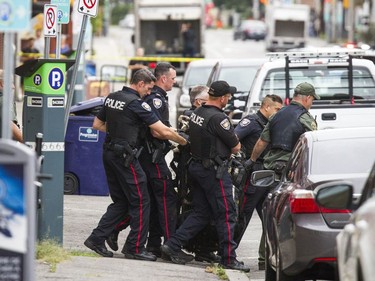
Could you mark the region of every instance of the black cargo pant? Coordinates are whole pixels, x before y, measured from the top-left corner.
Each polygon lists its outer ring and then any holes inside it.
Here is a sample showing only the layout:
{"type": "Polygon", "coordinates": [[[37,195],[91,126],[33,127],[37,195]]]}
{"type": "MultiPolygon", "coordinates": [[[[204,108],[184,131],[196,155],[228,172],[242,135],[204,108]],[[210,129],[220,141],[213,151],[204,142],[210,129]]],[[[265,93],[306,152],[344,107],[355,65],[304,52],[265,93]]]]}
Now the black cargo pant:
{"type": "Polygon", "coordinates": [[[186,219],[173,236],[165,243],[174,250],[178,250],[194,237],[205,227],[210,223],[211,218],[214,218],[219,241],[219,251],[222,257],[222,263],[229,264],[236,256],[235,250],[236,244],[233,239],[235,223],[236,223],[236,214],[234,201],[232,193],[232,182],[229,173],[225,171],[221,179],[216,179],[216,171],[214,167],[204,168],[202,164],[196,160],[192,160],[189,166],[189,172],[191,176],[193,188],[193,211],[186,219]]]}
{"type": "Polygon", "coordinates": [[[134,160],[130,167],[125,167],[123,158],[115,154],[113,150],[104,149],[103,154],[103,161],[108,183],[110,196],[113,202],[108,207],[106,212],[100,220],[97,227],[92,231],[91,238],[98,243],[103,243],[113,231],[118,223],[124,219],[124,215],[129,213],[130,217],[130,231],[126,240],[125,247],[127,252],[132,253],[138,253],[143,250],[147,239],[147,235],[149,227],[150,201],[147,186],[147,180],[144,172],[137,159],[134,160]]]}
{"type": "MultiPolygon", "coordinates": [[[[238,246],[243,236],[252,217],[255,208],[260,218],[262,221],[262,206],[265,199],[270,189],[271,188],[260,187],[256,187],[250,184],[250,178],[248,178],[243,189],[244,195],[243,201],[240,207],[240,215],[238,229],[235,236],[235,241],[238,246]]],[[[260,243],[258,251],[258,257],[259,261],[264,261],[264,234],[262,230],[262,232],[260,243]]]]}
{"type": "Polygon", "coordinates": [[[164,241],[168,240],[171,235],[175,233],[177,221],[177,207],[178,197],[173,185],[171,173],[164,157],[157,163],[152,163],[152,155],[144,150],[139,159],[140,163],[147,176],[149,195],[150,193],[150,202],[151,206],[150,217],[149,234],[147,243],[147,247],[159,248],[161,245],[161,237],[164,237],[164,241]]]}

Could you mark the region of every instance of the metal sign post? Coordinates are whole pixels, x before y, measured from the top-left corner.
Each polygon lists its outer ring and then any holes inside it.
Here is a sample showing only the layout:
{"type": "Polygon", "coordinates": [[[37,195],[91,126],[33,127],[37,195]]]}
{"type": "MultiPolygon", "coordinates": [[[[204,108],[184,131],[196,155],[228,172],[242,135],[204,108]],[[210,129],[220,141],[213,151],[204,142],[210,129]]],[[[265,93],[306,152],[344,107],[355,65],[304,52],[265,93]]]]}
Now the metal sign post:
{"type": "Polygon", "coordinates": [[[95,17],[97,14],[99,0],[79,0],[78,5],[78,12],[84,15],[82,20],[81,31],[79,36],[77,49],[76,56],[76,62],[73,68],[72,76],[68,94],[66,106],[65,111],[65,135],[66,132],[68,121],[71,106],[73,98],[74,90],[77,78],[77,73],[79,65],[79,61],[81,57],[83,43],[87,25],[88,17],[95,17]]]}
{"type": "Polygon", "coordinates": [[[3,103],[1,118],[0,137],[4,137],[0,141],[0,224],[1,228],[0,239],[0,279],[17,281],[26,280],[35,281],[35,207],[36,203],[34,183],[35,179],[35,153],[27,147],[11,140],[12,136],[10,128],[10,108],[13,108],[13,98],[11,87],[14,74],[14,51],[12,47],[14,40],[14,33],[30,29],[31,1],[27,0],[0,0],[0,32],[4,32],[3,65],[4,74],[3,103]]]}
{"type": "Polygon", "coordinates": [[[4,41],[3,65],[4,73],[3,82],[4,80],[4,86],[2,92],[3,104],[0,128],[0,137],[11,139],[11,130],[9,125],[11,121],[10,114],[10,104],[13,104],[13,100],[12,89],[11,89],[14,72],[14,51],[12,47],[14,40],[14,32],[17,32],[29,29],[30,23],[31,5],[30,1],[24,0],[0,0],[0,9],[1,13],[0,22],[0,32],[5,32],[4,41]]]}
{"type": "Polygon", "coordinates": [[[59,59],[61,54],[61,32],[62,24],[67,24],[69,23],[70,13],[70,1],[68,0],[51,0],[51,4],[56,5],[57,7],[57,29],[58,31],[56,43],[56,58],[59,59]]]}

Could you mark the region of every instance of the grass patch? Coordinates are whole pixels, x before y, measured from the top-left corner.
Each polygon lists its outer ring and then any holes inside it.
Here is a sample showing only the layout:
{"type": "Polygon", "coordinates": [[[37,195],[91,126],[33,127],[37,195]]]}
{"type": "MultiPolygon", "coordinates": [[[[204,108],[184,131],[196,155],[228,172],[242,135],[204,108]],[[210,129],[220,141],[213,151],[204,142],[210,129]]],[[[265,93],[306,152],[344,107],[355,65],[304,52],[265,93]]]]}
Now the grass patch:
{"type": "Polygon", "coordinates": [[[206,267],[205,271],[209,273],[212,273],[216,275],[222,280],[229,280],[229,279],[226,273],[224,268],[221,267],[216,264],[209,266],[206,267]]]}
{"type": "Polygon", "coordinates": [[[100,255],[95,253],[95,252],[80,251],[76,250],[73,250],[69,251],[70,255],[72,256],[76,256],[93,257],[100,257],[100,255]]]}
{"type": "Polygon", "coordinates": [[[50,271],[55,273],[56,269],[56,265],[61,262],[65,260],[69,260],[70,256],[69,252],[64,249],[56,241],[52,240],[43,240],[37,244],[36,251],[36,258],[50,265],[50,271]]]}
{"type": "Polygon", "coordinates": [[[64,249],[60,244],[53,240],[43,240],[37,244],[36,251],[36,259],[49,264],[50,268],[50,272],[56,272],[56,268],[57,264],[63,261],[68,260],[73,256],[99,257],[97,253],[74,250],[70,251],[64,249]]]}

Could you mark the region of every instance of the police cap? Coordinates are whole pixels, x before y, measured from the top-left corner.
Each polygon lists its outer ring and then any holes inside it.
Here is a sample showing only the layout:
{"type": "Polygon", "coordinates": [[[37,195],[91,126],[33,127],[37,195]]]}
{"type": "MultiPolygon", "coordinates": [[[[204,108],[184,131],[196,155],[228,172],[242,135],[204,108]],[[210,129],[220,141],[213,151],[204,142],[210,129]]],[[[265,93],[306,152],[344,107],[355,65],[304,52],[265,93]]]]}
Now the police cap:
{"type": "Polygon", "coordinates": [[[318,100],[321,98],[315,93],[315,89],[314,86],[309,83],[305,82],[298,84],[294,90],[296,94],[304,95],[309,96],[311,95],[312,96],[316,99],[318,100]]]}
{"type": "Polygon", "coordinates": [[[237,90],[236,87],[231,86],[225,81],[216,81],[212,83],[208,92],[208,93],[210,96],[219,97],[223,96],[227,94],[233,94],[238,91],[237,90]]]}

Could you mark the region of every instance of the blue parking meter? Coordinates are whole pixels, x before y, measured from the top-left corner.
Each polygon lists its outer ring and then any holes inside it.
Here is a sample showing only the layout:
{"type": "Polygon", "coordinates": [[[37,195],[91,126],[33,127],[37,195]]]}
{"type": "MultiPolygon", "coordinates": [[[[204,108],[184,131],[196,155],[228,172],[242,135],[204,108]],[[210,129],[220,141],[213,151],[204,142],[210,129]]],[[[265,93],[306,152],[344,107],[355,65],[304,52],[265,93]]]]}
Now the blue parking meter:
{"type": "Polygon", "coordinates": [[[74,60],[38,59],[27,62],[16,69],[16,73],[24,78],[23,130],[23,135],[25,143],[35,148],[35,138],[38,133],[43,134],[42,153],[44,159],[42,167],[43,173],[52,175],[52,179],[44,182],[39,194],[41,206],[38,210],[38,240],[53,239],[62,243],[63,235],[63,208],[64,174],[64,138],[65,94],[66,72],[74,63],[74,60]]]}

